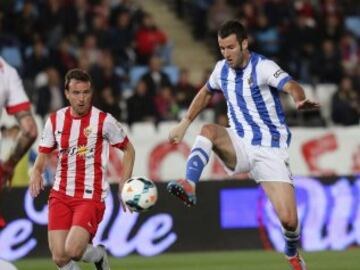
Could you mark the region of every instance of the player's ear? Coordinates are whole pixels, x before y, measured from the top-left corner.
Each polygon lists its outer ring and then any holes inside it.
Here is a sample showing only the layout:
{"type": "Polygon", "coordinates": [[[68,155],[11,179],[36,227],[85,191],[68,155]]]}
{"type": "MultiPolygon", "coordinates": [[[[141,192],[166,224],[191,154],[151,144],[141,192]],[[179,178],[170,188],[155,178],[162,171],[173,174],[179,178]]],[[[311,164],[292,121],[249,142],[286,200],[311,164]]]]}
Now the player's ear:
{"type": "Polygon", "coordinates": [[[65,89],[64,92],[66,99],[70,100],[69,99],[69,90],[67,89],[65,89]]]}
{"type": "Polygon", "coordinates": [[[248,39],[244,39],[241,43],[242,50],[247,50],[248,48],[248,39]]]}

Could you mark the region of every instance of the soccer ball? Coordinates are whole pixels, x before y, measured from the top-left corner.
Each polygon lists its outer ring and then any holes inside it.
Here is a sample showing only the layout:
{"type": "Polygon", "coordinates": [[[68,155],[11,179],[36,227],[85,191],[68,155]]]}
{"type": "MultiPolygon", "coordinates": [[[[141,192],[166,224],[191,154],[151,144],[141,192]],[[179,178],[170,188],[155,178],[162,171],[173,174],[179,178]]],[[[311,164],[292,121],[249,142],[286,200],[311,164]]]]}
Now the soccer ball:
{"type": "Polygon", "coordinates": [[[144,177],[132,177],[126,181],[123,187],[121,194],[122,199],[125,204],[132,210],[138,212],[142,212],[148,210],[156,204],[157,198],[157,190],[156,186],[154,182],[144,177]]]}

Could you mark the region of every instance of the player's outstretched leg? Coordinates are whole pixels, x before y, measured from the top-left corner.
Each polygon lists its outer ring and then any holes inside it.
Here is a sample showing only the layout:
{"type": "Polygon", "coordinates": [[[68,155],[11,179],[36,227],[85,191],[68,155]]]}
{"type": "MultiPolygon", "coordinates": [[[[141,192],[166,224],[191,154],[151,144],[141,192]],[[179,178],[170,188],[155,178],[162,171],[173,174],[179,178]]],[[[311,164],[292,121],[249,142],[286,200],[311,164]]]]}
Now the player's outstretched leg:
{"type": "Polygon", "coordinates": [[[297,245],[300,238],[300,228],[299,223],[295,231],[290,231],[283,228],[283,232],[285,241],[285,252],[286,258],[288,261],[293,270],[306,270],[306,265],[304,260],[299,253],[297,249],[297,245]]]}
{"type": "Polygon", "coordinates": [[[181,179],[179,180],[175,180],[170,182],[167,186],[167,190],[173,195],[177,197],[184,202],[185,205],[189,207],[193,206],[196,204],[195,183],[191,181],[185,179],[181,179]]]}
{"type": "Polygon", "coordinates": [[[206,136],[199,135],[196,139],[194,144],[190,155],[188,158],[186,166],[186,179],[172,181],[168,184],[167,188],[169,192],[183,201],[185,205],[190,207],[195,205],[196,203],[195,185],[199,180],[202,172],[207,163],[208,163],[213,144],[206,136]]]}
{"type": "Polygon", "coordinates": [[[286,256],[287,259],[289,263],[293,270],[307,270],[306,265],[304,260],[298,252],[297,252],[295,256],[290,257],[286,256]]]}

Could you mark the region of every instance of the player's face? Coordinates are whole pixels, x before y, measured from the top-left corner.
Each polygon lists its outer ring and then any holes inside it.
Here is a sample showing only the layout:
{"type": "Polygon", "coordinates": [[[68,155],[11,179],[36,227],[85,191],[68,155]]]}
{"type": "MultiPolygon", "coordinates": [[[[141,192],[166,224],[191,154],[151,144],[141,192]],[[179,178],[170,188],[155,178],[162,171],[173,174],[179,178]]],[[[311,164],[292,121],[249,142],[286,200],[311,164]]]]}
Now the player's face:
{"type": "Polygon", "coordinates": [[[69,101],[74,116],[82,116],[86,114],[89,110],[91,106],[92,100],[92,94],[91,83],[89,82],[85,82],[71,79],[68,88],[65,92],[66,97],[69,101]]]}
{"type": "Polygon", "coordinates": [[[232,34],[222,39],[219,35],[218,38],[218,42],[220,50],[223,56],[226,60],[230,67],[235,68],[239,68],[246,65],[246,61],[247,61],[246,57],[247,51],[247,40],[242,41],[242,48],[240,45],[237,39],[235,34],[232,34]]]}

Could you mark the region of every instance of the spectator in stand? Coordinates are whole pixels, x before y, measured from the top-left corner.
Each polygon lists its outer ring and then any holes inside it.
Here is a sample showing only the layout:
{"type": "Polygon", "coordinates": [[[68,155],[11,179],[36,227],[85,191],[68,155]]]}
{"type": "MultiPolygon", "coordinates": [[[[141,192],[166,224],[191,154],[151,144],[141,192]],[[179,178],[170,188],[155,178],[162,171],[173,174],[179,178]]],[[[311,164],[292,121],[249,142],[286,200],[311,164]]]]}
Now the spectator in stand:
{"type": "Polygon", "coordinates": [[[341,35],[344,31],[343,26],[341,20],[338,15],[332,14],[325,17],[325,20],[321,26],[319,30],[321,37],[322,35],[322,40],[329,39],[333,41],[335,43],[339,42],[341,35]]]}
{"type": "Polygon", "coordinates": [[[244,21],[249,29],[255,29],[255,28],[257,24],[257,11],[255,7],[253,2],[245,2],[239,11],[239,17],[244,19],[244,21]]]}
{"type": "Polygon", "coordinates": [[[41,32],[45,39],[45,44],[51,48],[55,48],[60,41],[65,29],[65,24],[67,23],[66,10],[63,1],[53,0],[45,1],[43,8],[41,11],[39,16],[42,30],[41,32]]]}
{"type": "Polygon", "coordinates": [[[190,105],[192,100],[195,96],[197,92],[196,88],[191,83],[189,80],[189,71],[187,68],[183,68],[180,70],[180,74],[179,79],[177,83],[174,88],[174,90],[176,102],[181,109],[187,109],[190,105]]]}
{"type": "Polygon", "coordinates": [[[65,106],[65,97],[62,84],[59,73],[54,67],[49,67],[46,71],[47,79],[48,83],[37,91],[38,92],[38,96],[36,108],[36,113],[40,115],[44,119],[48,114],[56,111],[65,106]]]}
{"type": "Polygon", "coordinates": [[[360,118],[360,105],[359,94],[354,90],[353,83],[350,77],[343,77],[340,84],[338,91],[332,98],[332,119],[335,124],[343,125],[347,126],[352,125],[358,125],[360,118]]]}
{"type": "Polygon", "coordinates": [[[114,91],[111,87],[108,86],[103,89],[100,90],[99,97],[94,100],[94,105],[96,106],[103,111],[111,114],[116,119],[119,121],[122,120],[121,117],[121,110],[119,104],[119,99],[113,95],[114,91]]]}
{"type": "Polygon", "coordinates": [[[360,49],[355,38],[354,37],[351,33],[344,33],[341,38],[340,43],[341,63],[345,73],[349,75],[355,71],[355,69],[359,62],[360,53],[360,49]]]}
{"type": "MultiPolygon", "coordinates": [[[[113,90],[112,94],[118,104],[122,91],[122,79],[115,71],[114,58],[109,50],[104,50],[100,52],[99,62],[92,67],[90,73],[93,80],[93,84],[96,89],[104,89],[109,86],[113,90]]],[[[97,97],[97,94],[94,95],[97,97]]]]}
{"type": "Polygon", "coordinates": [[[233,18],[233,12],[229,5],[228,5],[226,0],[215,0],[213,4],[210,7],[208,11],[207,18],[207,26],[209,33],[210,36],[218,32],[217,31],[217,30],[225,20],[232,18],[233,18]]]}
{"type": "Polygon", "coordinates": [[[82,47],[80,47],[78,52],[79,56],[79,58],[82,57],[87,57],[89,60],[90,65],[92,65],[97,64],[100,60],[100,51],[97,44],[97,40],[96,36],[92,33],[88,33],[84,38],[82,47]],[[80,55],[81,53],[81,57],[80,55]]]}
{"type": "Polygon", "coordinates": [[[304,69],[304,67],[308,67],[315,52],[316,48],[318,44],[318,34],[316,28],[314,24],[310,23],[308,17],[302,14],[298,14],[295,18],[290,26],[287,30],[283,35],[286,35],[281,52],[282,61],[287,63],[283,66],[288,66],[291,74],[294,74],[294,76],[299,78],[303,81],[309,80],[311,78],[303,78],[305,77],[309,77],[309,75],[305,73],[309,71],[304,69]]]}
{"type": "Polygon", "coordinates": [[[73,49],[71,46],[70,41],[69,39],[65,37],[60,41],[59,45],[56,50],[52,52],[51,57],[51,62],[52,62],[54,66],[56,66],[59,71],[61,76],[64,76],[67,70],[75,68],[77,66],[77,62],[75,54],[73,49]]]}
{"type": "MultiPolygon", "coordinates": [[[[354,82],[354,85],[358,95],[360,96],[360,65],[358,64],[355,68],[353,72],[352,78],[354,82]]],[[[359,57],[360,59],[360,54],[359,57]]]]}
{"type": "Polygon", "coordinates": [[[152,15],[147,12],[142,19],[142,23],[135,36],[136,47],[137,59],[137,63],[142,65],[147,64],[150,58],[155,54],[162,55],[161,51],[165,46],[167,42],[167,37],[165,33],[157,27],[157,26],[152,15]]]}
{"type": "Polygon", "coordinates": [[[119,65],[128,70],[130,66],[134,63],[135,53],[134,46],[134,34],[133,29],[131,23],[131,15],[129,11],[123,10],[117,14],[116,18],[115,25],[111,32],[111,37],[112,43],[111,41],[112,50],[114,53],[116,58],[119,65]]]}
{"type": "Polygon", "coordinates": [[[340,53],[338,49],[335,45],[333,41],[329,40],[324,40],[322,44],[322,49],[314,55],[312,64],[311,69],[313,71],[314,79],[315,83],[335,83],[335,84],[339,83],[341,76],[342,76],[341,61],[340,53]]]}
{"type": "Polygon", "coordinates": [[[88,0],[76,0],[71,2],[66,8],[65,15],[66,19],[64,23],[65,30],[65,34],[77,36],[76,35],[84,36],[83,35],[91,30],[91,20],[93,16],[92,8],[88,0]]]}
{"type": "Polygon", "coordinates": [[[169,77],[166,73],[162,71],[162,62],[160,58],[156,56],[152,56],[150,59],[149,64],[149,71],[144,74],[141,79],[142,80],[146,83],[148,91],[147,90],[148,94],[152,97],[156,95],[162,87],[167,86],[171,86],[171,83],[169,77]]]}
{"type": "Polygon", "coordinates": [[[148,90],[147,85],[143,80],[140,80],[137,85],[135,89],[134,93],[127,101],[127,121],[129,125],[133,124],[135,122],[151,122],[155,123],[157,116],[156,110],[154,102],[153,97],[148,94],[148,90]]]}
{"type": "Polygon", "coordinates": [[[108,27],[108,23],[106,17],[99,15],[97,15],[92,18],[92,32],[95,36],[98,44],[98,47],[102,49],[107,49],[111,47],[112,40],[111,37],[110,31],[108,27]]]}
{"type": "Polygon", "coordinates": [[[168,86],[163,86],[160,90],[156,95],[154,99],[155,105],[157,111],[158,119],[159,121],[163,121],[176,120],[178,115],[179,109],[178,104],[177,106],[176,100],[172,93],[172,89],[168,86]]]}
{"type": "Polygon", "coordinates": [[[33,45],[24,63],[25,63],[25,70],[24,75],[26,79],[34,80],[35,76],[39,73],[43,71],[49,66],[50,62],[50,60],[48,56],[49,52],[42,40],[39,36],[35,36],[34,39],[33,45]]]}
{"type": "Polygon", "coordinates": [[[276,27],[270,25],[268,19],[265,14],[259,14],[257,23],[258,22],[256,30],[254,35],[256,42],[256,50],[260,53],[268,56],[269,57],[275,57],[278,55],[280,47],[280,35],[276,27]]]}
{"type": "Polygon", "coordinates": [[[32,42],[34,31],[39,27],[38,22],[38,9],[37,9],[35,4],[31,1],[25,1],[23,6],[20,12],[16,14],[16,16],[14,20],[15,22],[15,30],[19,39],[23,46],[24,47],[30,46],[32,42]]]}

